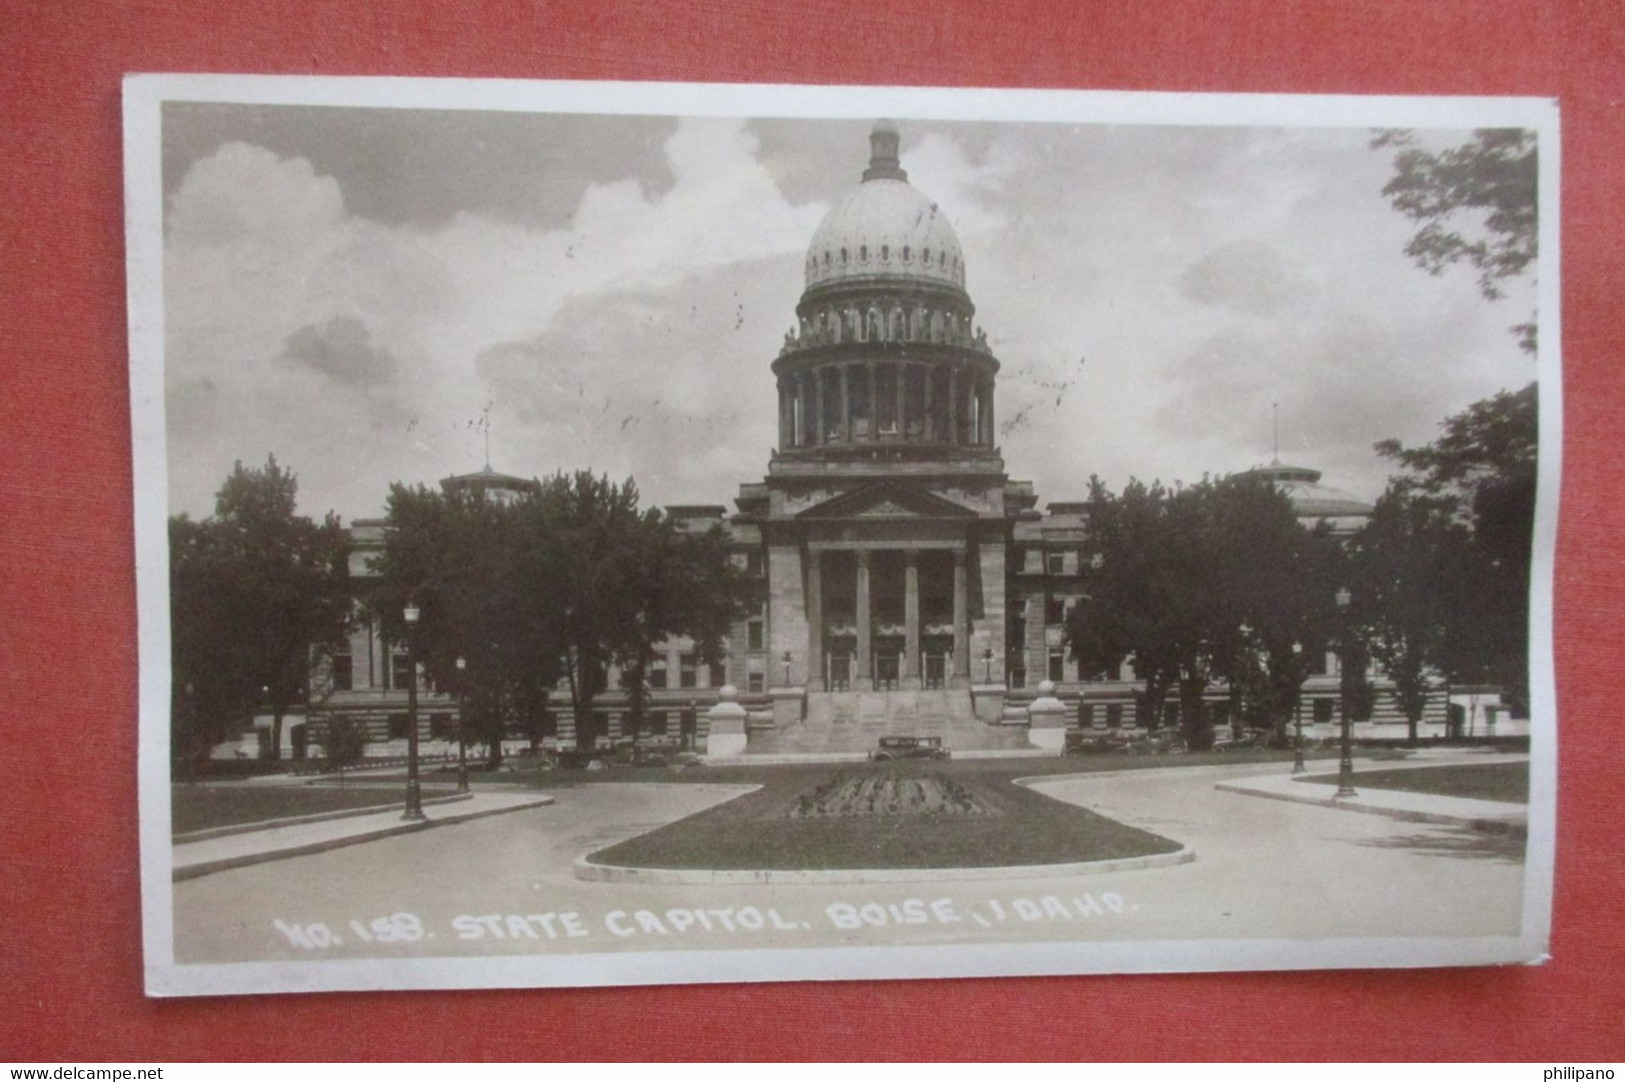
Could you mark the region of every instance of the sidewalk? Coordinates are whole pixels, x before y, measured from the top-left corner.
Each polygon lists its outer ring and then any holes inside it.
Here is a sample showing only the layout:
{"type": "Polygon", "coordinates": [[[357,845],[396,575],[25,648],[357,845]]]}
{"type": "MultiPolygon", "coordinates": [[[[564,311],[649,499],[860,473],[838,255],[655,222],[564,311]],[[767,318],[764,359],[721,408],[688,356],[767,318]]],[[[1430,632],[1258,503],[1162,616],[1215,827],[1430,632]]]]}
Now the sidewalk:
{"type": "Polygon", "coordinates": [[[1505,833],[1523,837],[1527,830],[1528,808],[1523,804],[1436,795],[1398,790],[1360,787],[1358,774],[1353,778],[1357,796],[1340,798],[1334,785],[1296,780],[1292,774],[1253,777],[1218,783],[1214,787],[1220,791],[1386,816],[1400,820],[1461,826],[1489,833],[1505,833]]]}
{"type": "Polygon", "coordinates": [[[361,815],[346,813],[173,844],[172,848],[172,878],[177,881],[199,877],[223,870],[329,850],[442,825],[465,822],[493,815],[554,804],[554,796],[535,793],[476,792],[468,798],[451,803],[425,803],[426,820],[403,821],[401,807],[361,815]]]}

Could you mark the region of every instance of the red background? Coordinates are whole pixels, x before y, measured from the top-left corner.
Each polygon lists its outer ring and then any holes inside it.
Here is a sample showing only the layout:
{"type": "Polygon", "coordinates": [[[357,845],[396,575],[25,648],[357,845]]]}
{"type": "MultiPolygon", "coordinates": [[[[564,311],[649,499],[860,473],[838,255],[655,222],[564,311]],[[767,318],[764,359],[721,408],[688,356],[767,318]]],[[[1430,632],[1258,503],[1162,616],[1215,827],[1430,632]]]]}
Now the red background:
{"type": "Polygon", "coordinates": [[[0,298],[0,674],[0,768],[6,773],[0,941],[0,1058],[164,1060],[269,1058],[813,1058],[828,1057],[1518,1059],[1570,1062],[1625,1058],[1625,882],[1617,703],[1625,633],[1624,460],[1611,445],[1625,413],[1621,178],[1625,176],[1625,5],[1618,0],[1422,0],[1080,3],[657,0],[598,4],[79,2],[9,6],[0,19],[0,298]],[[137,674],[121,198],[120,75],[142,71],[1007,86],[1198,91],[1538,95],[1562,100],[1566,445],[1556,597],[1562,742],[1558,875],[1552,962],[1542,968],[1122,977],[148,1000],[142,996],[134,759],[137,674]]]}

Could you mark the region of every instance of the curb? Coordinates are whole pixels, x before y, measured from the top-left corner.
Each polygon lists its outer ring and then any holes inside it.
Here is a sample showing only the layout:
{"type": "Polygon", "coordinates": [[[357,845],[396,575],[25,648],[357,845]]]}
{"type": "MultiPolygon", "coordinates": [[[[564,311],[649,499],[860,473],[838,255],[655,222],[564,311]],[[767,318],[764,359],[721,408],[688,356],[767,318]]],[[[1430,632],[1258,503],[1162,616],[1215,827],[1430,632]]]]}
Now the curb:
{"type": "MultiPolygon", "coordinates": [[[[172,838],[172,843],[178,845],[282,827],[337,820],[404,809],[404,801],[398,804],[378,805],[230,825],[178,834],[172,838]]],[[[473,799],[474,793],[459,793],[422,799],[421,806],[428,807],[473,799]]]]}
{"type": "Polygon", "coordinates": [[[1193,861],[1197,854],[1186,845],[1173,852],[1099,861],[1020,866],[876,869],[753,869],[742,870],[646,868],[592,863],[587,855],[579,858],[573,864],[574,877],[588,882],[682,885],[815,885],[977,881],[1088,875],[1173,866],[1193,861]]]}
{"type": "Polygon", "coordinates": [[[202,877],[216,872],[333,850],[357,844],[424,830],[436,826],[457,824],[515,811],[555,804],[553,796],[538,796],[530,802],[485,810],[448,819],[415,821],[320,841],[222,858],[172,868],[172,880],[176,882],[202,877]]]}
{"type": "MultiPolygon", "coordinates": [[[[1527,815],[1520,821],[1518,817],[1492,818],[1401,808],[1331,796],[1325,797],[1249,786],[1242,782],[1215,784],[1216,790],[1269,799],[1382,816],[1402,821],[1459,826],[1483,833],[1504,834],[1517,838],[1527,838],[1527,815]]],[[[1452,798],[1434,797],[1444,802],[1452,798]]]]}

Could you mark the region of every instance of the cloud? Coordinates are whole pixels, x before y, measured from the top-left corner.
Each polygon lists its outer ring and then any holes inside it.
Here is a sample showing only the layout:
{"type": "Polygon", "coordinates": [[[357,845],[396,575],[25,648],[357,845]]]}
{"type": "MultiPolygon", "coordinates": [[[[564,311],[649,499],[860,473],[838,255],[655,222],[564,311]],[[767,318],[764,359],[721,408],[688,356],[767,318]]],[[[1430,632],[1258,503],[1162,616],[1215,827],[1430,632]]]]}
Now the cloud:
{"type": "Polygon", "coordinates": [[[1184,297],[1197,302],[1255,315],[1273,315],[1294,300],[1302,297],[1308,288],[1306,280],[1290,267],[1281,252],[1257,240],[1238,240],[1219,246],[1188,266],[1181,278],[1184,297]]]}
{"type": "Polygon", "coordinates": [[[332,178],[318,176],[307,160],[282,160],[270,151],[240,142],[230,142],[192,167],[171,202],[168,225],[171,242],[222,246],[240,242],[264,243],[278,241],[293,248],[340,221],[345,211],[339,186],[332,178]]]}
{"type": "Polygon", "coordinates": [[[279,358],[289,364],[306,367],[324,375],[340,384],[352,386],[369,386],[392,381],[398,373],[398,361],[388,350],[372,347],[369,331],[360,320],[349,316],[336,316],[323,325],[307,324],[289,334],[279,358]]]}
{"type": "MultiPolygon", "coordinates": [[[[464,198],[440,181],[438,156],[469,147],[446,126],[409,155],[338,155],[331,129],[304,156],[297,123],[282,126],[272,149],[229,138],[188,166],[172,185],[166,226],[165,327],[172,508],[205,514],[233,459],[260,461],[271,451],[297,471],[309,509],[378,514],[390,481],[429,482],[483,462],[480,419],[489,413],[493,466],[523,476],[580,466],[635,477],[649,502],[720,502],[764,471],[777,436],[772,362],[802,290],[801,255],[829,203],[856,182],[867,156],[868,121],[633,120],[613,139],[617,118],[552,117],[525,143],[545,156],[501,147],[480,159],[494,173],[464,198]],[[492,194],[505,184],[547,194],[545,214],[492,194]]],[[[1437,420],[1499,388],[1528,381],[1527,363],[1504,328],[1524,313],[1486,305],[1467,276],[1430,279],[1403,258],[1408,225],[1379,196],[1389,166],[1359,132],[926,123],[903,120],[904,166],[962,233],[969,291],[1001,365],[997,413],[1008,469],[1034,480],[1045,500],[1080,495],[1089,475],[1185,477],[1244,468],[1268,457],[1270,403],[1280,402],[1284,453],[1327,471],[1328,482],[1369,496],[1386,468],[1369,449],[1382,436],[1428,440],[1437,420]]],[[[411,124],[392,113],[388,146],[410,146],[411,124]]]]}

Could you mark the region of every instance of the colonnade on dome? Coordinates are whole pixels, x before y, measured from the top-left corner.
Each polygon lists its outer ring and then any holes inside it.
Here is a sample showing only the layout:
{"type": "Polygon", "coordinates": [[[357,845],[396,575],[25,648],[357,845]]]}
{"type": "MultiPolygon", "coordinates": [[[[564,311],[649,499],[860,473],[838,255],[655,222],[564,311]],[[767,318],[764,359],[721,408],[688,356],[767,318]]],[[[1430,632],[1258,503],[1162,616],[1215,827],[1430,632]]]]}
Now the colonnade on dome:
{"type": "Polygon", "coordinates": [[[779,450],[787,451],[889,444],[942,445],[991,449],[995,442],[994,373],[991,365],[953,361],[878,360],[858,356],[798,366],[778,376],[779,450]]]}

